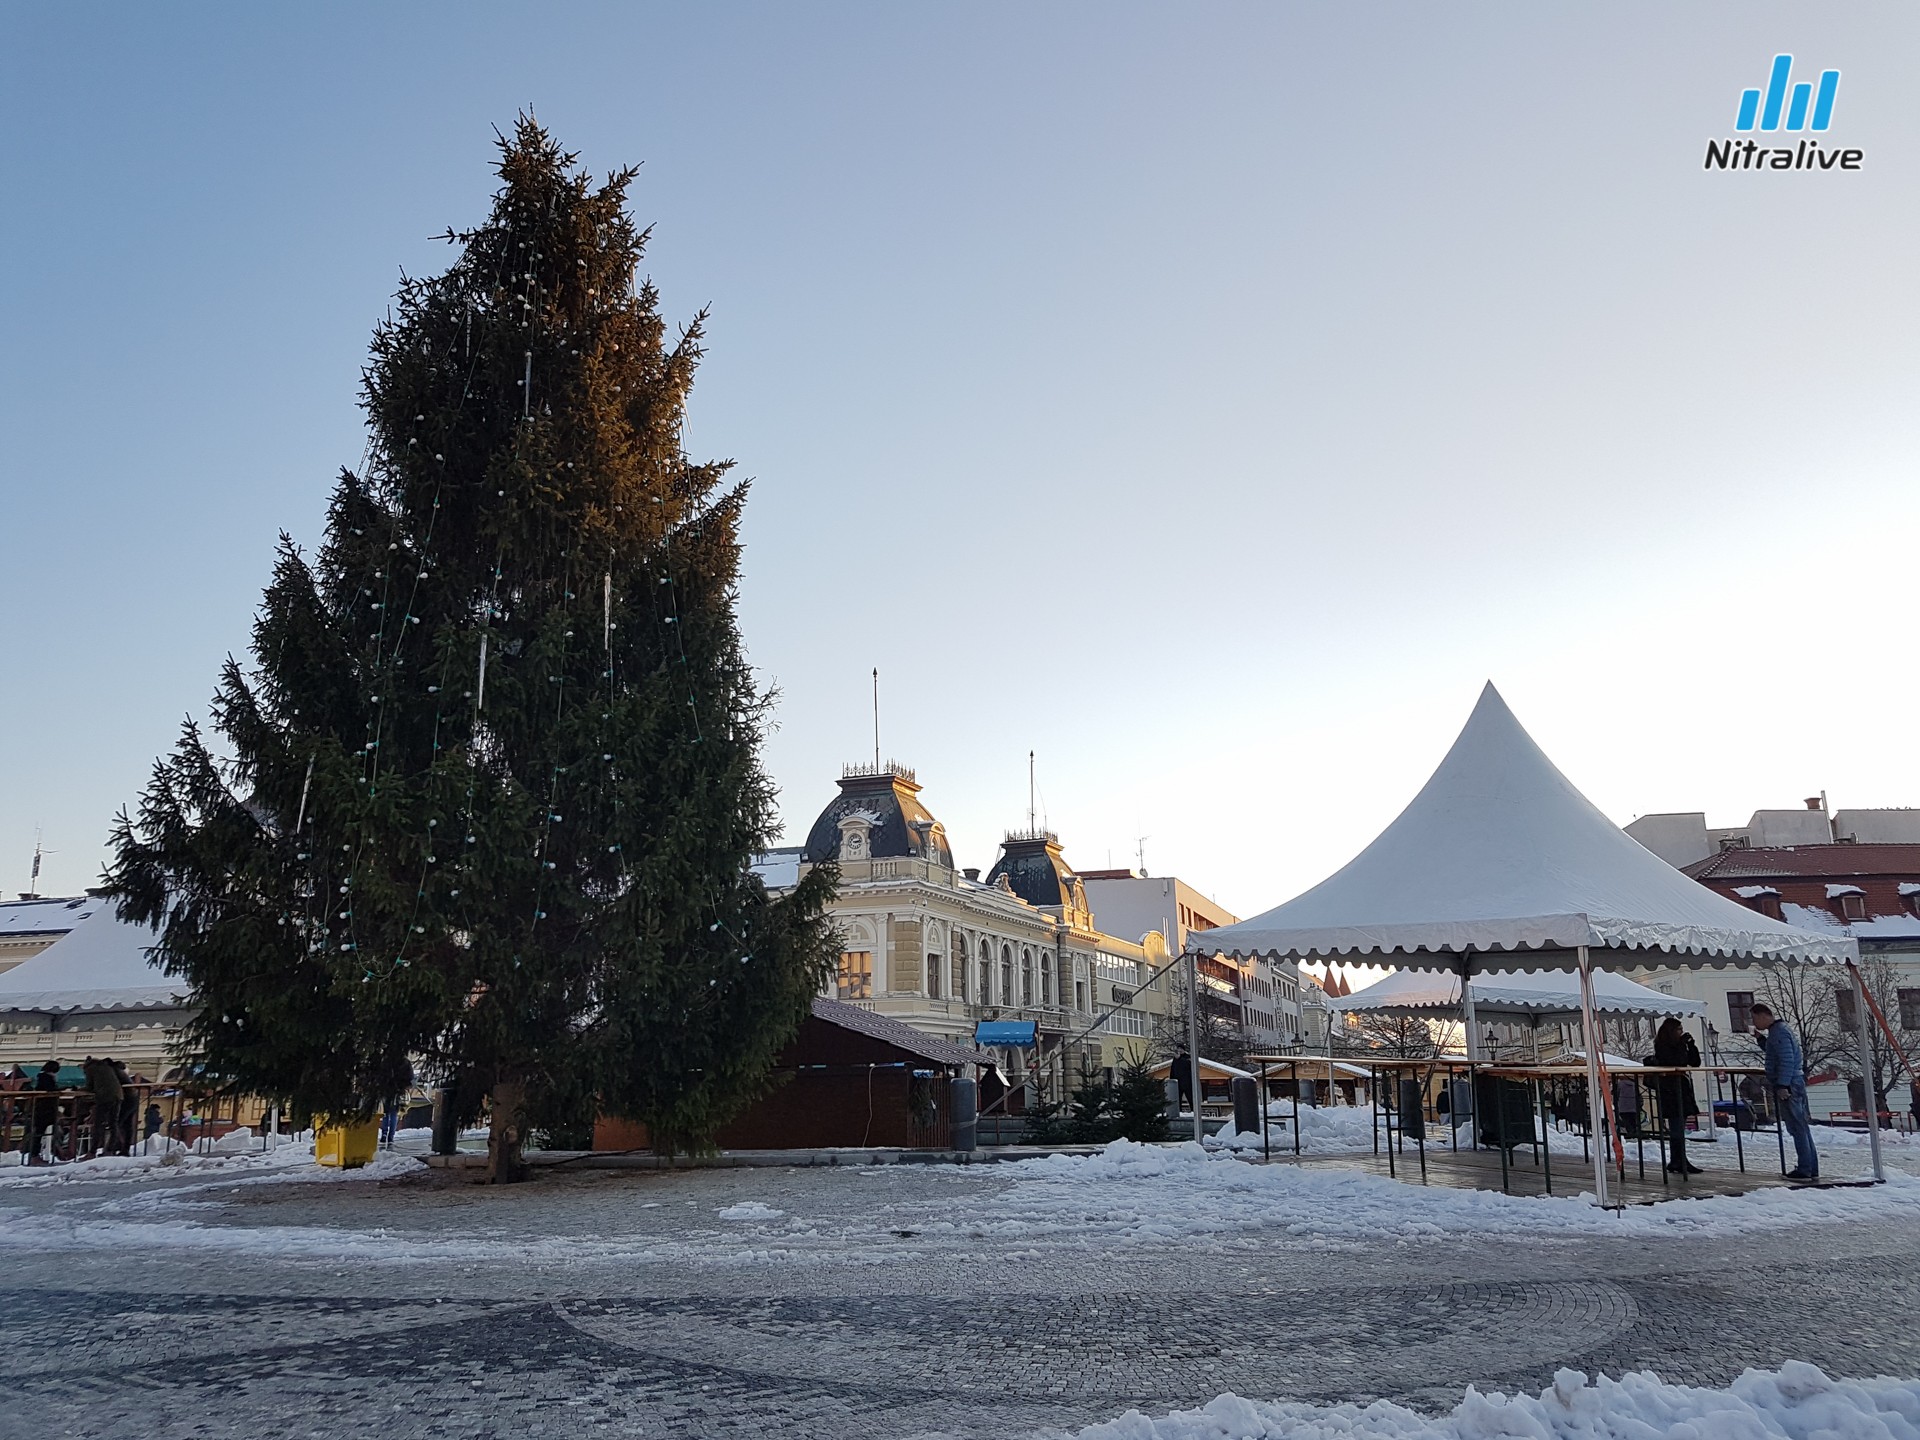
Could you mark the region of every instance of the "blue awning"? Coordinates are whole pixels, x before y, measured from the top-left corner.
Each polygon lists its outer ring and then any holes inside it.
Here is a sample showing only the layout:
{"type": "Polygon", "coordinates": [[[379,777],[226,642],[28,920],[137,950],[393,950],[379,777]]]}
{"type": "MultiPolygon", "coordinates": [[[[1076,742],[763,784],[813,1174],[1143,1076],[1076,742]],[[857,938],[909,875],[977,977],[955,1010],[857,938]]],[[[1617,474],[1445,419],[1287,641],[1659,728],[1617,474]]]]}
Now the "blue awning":
{"type": "Polygon", "coordinates": [[[1033,1047],[1036,1043],[1036,1022],[1030,1021],[977,1022],[975,1036],[976,1044],[983,1046],[1033,1047]]]}

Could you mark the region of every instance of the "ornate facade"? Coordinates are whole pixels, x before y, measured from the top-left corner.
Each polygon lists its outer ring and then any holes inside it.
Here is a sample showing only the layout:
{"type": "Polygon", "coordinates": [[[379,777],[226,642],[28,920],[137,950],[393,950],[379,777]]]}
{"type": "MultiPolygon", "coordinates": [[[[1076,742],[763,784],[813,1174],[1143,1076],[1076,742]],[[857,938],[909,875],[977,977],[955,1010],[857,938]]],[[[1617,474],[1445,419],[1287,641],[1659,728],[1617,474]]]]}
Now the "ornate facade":
{"type": "Polygon", "coordinates": [[[920,787],[912,770],[890,764],[846,768],[836,798],[820,813],[801,848],[768,853],[757,867],[770,886],[793,884],[813,864],[837,862],[841,884],[834,911],[843,941],[839,972],[825,993],[933,1034],[972,1044],[979,1021],[1033,1021],[1038,1041],[1033,1049],[996,1050],[1009,1081],[1032,1081],[1042,1094],[1057,1096],[1084,1059],[1095,1066],[1118,1066],[1129,1053],[1145,1054],[1154,1015],[1166,1011],[1168,976],[1148,984],[1148,974],[1168,957],[1165,941],[1157,932],[1128,940],[1097,930],[1084,886],[1064,860],[1058,836],[1042,831],[1009,833],[990,873],[956,868],[944,829],[919,801],[920,787]]]}

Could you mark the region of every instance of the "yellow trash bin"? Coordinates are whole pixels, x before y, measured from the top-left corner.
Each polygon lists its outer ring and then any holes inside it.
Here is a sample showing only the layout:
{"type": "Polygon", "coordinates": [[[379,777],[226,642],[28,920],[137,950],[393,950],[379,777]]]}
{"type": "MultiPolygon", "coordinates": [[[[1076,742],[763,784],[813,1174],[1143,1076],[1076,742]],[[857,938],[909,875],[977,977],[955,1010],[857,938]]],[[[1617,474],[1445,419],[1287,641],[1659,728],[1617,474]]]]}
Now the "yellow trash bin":
{"type": "Polygon", "coordinates": [[[378,1149],[379,1123],[377,1118],[361,1123],[339,1124],[325,1121],[317,1128],[315,1138],[315,1157],[318,1164],[343,1168],[358,1168],[371,1162],[378,1149]]]}

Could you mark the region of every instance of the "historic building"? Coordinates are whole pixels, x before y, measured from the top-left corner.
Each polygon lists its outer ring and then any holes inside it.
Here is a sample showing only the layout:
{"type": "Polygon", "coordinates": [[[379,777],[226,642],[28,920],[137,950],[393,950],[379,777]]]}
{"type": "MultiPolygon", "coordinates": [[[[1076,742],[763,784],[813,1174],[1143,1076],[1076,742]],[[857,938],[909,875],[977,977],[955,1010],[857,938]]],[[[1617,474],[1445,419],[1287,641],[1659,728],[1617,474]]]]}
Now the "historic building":
{"type": "MultiPolygon", "coordinates": [[[[1625,829],[1697,881],[1760,914],[1806,929],[1846,932],[1858,941],[1863,958],[1886,961],[1892,984],[1884,997],[1885,1019],[1910,1055],[1920,1056],[1920,842],[1920,812],[1909,810],[1827,810],[1824,797],[1812,797],[1801,810],[1757,811],[1747,826],[1710,831],[1699,813],[1643,816],[1625,829]]],[[[1767,997],[1769,977],[1755,968],[1730,966],[1705,969],[1647,967],[1632,977],[1667,993],[1699,999],[1707,1003],[1708,1058],[1747,1063],[1757,1052],[1749,1016],[1751,1004],[1767,997]]],[[[1864,1089],[1854,1073],[1854,997],[1846,980],[1813,971],[1795,978],[1804,989],[1831,990],[1837,1032],[1829,1032],[1832,1067],[1817,1074],[1810,1098],[1815,1117],[1864,1105],[1864,1089]]]]}
{"type": "Polygon", "coordinates": [[[836,797],[821,811],[802,846],[763,855],[756,868],[771,888],[790,886],[811,866],[833,860],[842,882],[834,907],[843,953],[828,995],[963,1044],[973,1044],[980,1022],[1032,1022],[1034,1046],[991,1046],[1010,1082],[1033,1081],[1043,1094],[1058,1095],[1084,1060],[1097,1067],[1116,1066],[1130,1053],[1145,1054],[1154,1016],[1167,1010],[1167,976],[1148,984],[1149,973],[1168,958],[1165,937],[1157,932],[1124,939],[1098,929],[1084,883],[1065,860],[1059,837],[1044,829],[1009,832],[989,873],[957,867],[943,826],[924,806],[913,770],[890,764],[846,767],[836,797]]]}

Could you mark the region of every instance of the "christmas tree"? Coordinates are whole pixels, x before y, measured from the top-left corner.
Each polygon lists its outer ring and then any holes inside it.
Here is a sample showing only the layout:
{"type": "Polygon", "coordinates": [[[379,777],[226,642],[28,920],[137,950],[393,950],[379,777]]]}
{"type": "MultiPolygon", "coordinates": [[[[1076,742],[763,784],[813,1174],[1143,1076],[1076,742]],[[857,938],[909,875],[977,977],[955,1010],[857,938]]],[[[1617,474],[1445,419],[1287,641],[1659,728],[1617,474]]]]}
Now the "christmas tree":
{"type": "Polygon", "coordinates": [[[131,816],[119,817],[109,881],[124,917],[157,928],[156,959],[190,982],[199,1008],[187,1044],[217,1083],[326,1114],[363,1116],[406,1087],[415,1059],[476,1112],[490,1098],[490,1177],[514,1178],[527,1129],[594,1105],[645,1122],[658,1149],[695,1149],[759,1090],[832,966],[831,869],[816,869],[787,897],[772,899],[749,868],[774,831],[774,793],[757,757],[770,703],[747,666],[734,618],[744,486],[682,452],[681,417],[702,347],[703,314],[672,338],[638,269],[646,238],[626,213],[631,168],[597,185],[528,117],[500,145],[500,188],[484,225],[445,237],[459,255],[442,275],[404,279],[390,319],[376,330],[363,386],[369,458],[338,478],[322,547],[310,561],[285,537],[253,631],[250,666],[229,659],[211,706],[220,755],[190,722],[131,816]]]}

